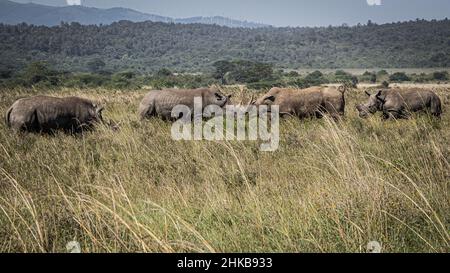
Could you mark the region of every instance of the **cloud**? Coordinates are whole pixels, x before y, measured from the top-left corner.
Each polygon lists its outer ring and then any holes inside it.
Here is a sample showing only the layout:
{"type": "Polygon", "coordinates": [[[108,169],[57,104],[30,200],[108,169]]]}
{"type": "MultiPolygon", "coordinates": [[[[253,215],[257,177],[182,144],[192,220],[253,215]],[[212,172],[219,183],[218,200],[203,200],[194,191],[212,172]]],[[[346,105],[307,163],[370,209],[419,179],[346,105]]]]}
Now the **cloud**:
{"type": "Polygon", "coordinates": [[[382,0],[367,0],[367,4],[371,6],[376,6],[374,5],[378,6],[382,5],[382,0]]]}
{"type": "Polygon", "coordinates": [[[81,5],[81,0],[66,0],[68,6],[69,5],[81,5]]]}

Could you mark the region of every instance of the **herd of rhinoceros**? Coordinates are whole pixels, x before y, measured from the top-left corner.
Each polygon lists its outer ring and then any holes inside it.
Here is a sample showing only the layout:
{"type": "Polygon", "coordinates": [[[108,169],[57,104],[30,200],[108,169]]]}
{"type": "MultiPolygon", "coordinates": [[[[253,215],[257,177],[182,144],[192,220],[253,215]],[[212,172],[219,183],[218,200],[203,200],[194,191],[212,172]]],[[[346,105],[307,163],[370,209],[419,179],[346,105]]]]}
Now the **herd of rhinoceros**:
{"type": "MultiPolygon", "coordinates": [[[[60,98],[45,96],[34,96],[17,100],[8,110],[6,116],[6,123],[8,127],[18,131],[48,133],[58,130],[62,130],[73,133],[78,132],[91,128],[97,123],[103,122],[102,113],[104,108],[95,102],[83,98],[75,97],[60,98]]],[[[267,93],[255,101],[249,103],[257,106],[264,105],[278,105],[281,115],[294,116],[300,118],[315,117],[320,118],[324,114],[328,114],[336,120],[345,115],[345,97],[346,87],[331,87],[321,86],[303,89],[273,88],[267,93]]],[[[440,99],[434,92],[412,88],[408,89],[381,89],[374,94],[366,93],[369,97],[368,102],[356,106],[362,119],[381,110],[385,119],[397,118],[407,118],[411,112],[423,111],[439,118],[442,112],[440,99]]],[[[192,109],[194,105],[194,98],[201,97],[203,107],[210,105],[216,105],[222,108],[230,104],[230,96],[226,96],[216,88],[202,88],[186,90],[176,89],[156,90],[150,91],[141,102],[138,109],[139,117],[143,119],[154,117],[159,117],[165,119],[171,119],[171,113],[173,108],[178,105],[186,105],[192,109]]]]}

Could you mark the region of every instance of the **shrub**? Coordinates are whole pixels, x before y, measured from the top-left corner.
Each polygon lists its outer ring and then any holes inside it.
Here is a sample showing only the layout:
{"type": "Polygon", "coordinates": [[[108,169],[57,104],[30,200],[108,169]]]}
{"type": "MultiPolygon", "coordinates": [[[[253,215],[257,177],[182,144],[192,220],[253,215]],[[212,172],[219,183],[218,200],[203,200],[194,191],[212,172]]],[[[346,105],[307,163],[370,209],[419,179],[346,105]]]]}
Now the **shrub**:
{"type": "Polygon", "coordinates": [[[395,82],[401,82],[410,81],[410,78],[403,72],[397,72],[393,74],[389,77],[389,79],[390,81],[395,82]]]}
{"type": "Polygon", "coordinates": [[[445,81],[449,79],[449,76],[447,71],[442,71],[440,72],[434,72],[433,75],[433,79],[439,81],[445,81]]]}
{"type": "Polygon", "coordinates": [[[374,73],[372,73],[367,71],[360,77],[360,81],[364,82],[368,82],[375,83],[377,80],[377,75],[374,73]]]}
{"type": "Polygon", "coordinates": [[[32,86],[37,85],[45,87],[49,87],[56,86],[60,83],[60,78],[63,73],[52,70],[46,62],[36,61],[38,62],[33,62],[28,65],[25,69],[21,77],[25,86],[32,86]]]}
{"type": "Polygon", "coordinates": [[[110,78],[106,76],[98,75],[100,74],[80,73],[82,74],[77,74],[73,75],[66,81],[64,85],[70,87],[98,87],[106,85],[110,80],[110,78]]]}
{"type": "Polygon", "coordinates": [[[305,79],[306,82],[311,85],[319,85],[325,83],[326,81],[322,72],[318,71],[314,71],[306,76],[305,79]]]}
{"type": "Polygon", "coordinates": [[[299,75],[300,74],[296,71],[290,71],[288,74],[287,72],[287,76],[290,77],[298,77],[299,75]]]}
{"type": "Polygon", "coordinates": [[[213,64],[215,68],[215,72],[213,74],[213,78],[222,80],[222,83],[226,84],[231,82],[246,83],[253,83],[263,81],[269,81],[274,79],[274,75],[273,66],[270,64],[243,60],[231,61],[233,62],[225,61],[220,61],[213,64]]]}

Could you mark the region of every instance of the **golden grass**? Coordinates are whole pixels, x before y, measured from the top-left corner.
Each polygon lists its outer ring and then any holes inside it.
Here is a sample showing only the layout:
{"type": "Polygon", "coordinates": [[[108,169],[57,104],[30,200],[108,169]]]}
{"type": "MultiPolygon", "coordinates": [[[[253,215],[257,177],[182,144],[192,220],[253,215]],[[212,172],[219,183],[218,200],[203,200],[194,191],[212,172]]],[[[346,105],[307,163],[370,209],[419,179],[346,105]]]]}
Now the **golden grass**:
{"type": "MultiPolygon", "coordinates": [[[[66,89],[51,91],[0,90],[0,110],[3,114],[16,98],[39,93],[58,95],[77,95],[98,100],[106,105],[105,118],[120,123],[120,131],[114,131],[102,126],[97,131],[76,137],[60,134],[56,136],[17,135],[0,124],[0,252],[64,252],[66,243],[73,240],[80,241],[83,252],[364,252],[366,244],[373,239],[381,242],[385,252],[448,252],[450,248],[450,88],[434,88],[444,101],[444,116],[440,122],[423,115],[415,119],[384,122],[378,117],[362,120],[358,118],[354,104],[365,99],[361,91],[353,91],[347,95],[347,117],[338,124],[329,119],[300,121],[293,118],[281,121],[280,149],[272,153],[261,153],[257,142],[198,142],[172,141],[170,134],[170,124],[156,119],[142,123],[137,119],[136,108],[145,91],[78,90],[66,89]]],[[[228,87],[225,92],[250,99],[250,93],[228,87]]]]}

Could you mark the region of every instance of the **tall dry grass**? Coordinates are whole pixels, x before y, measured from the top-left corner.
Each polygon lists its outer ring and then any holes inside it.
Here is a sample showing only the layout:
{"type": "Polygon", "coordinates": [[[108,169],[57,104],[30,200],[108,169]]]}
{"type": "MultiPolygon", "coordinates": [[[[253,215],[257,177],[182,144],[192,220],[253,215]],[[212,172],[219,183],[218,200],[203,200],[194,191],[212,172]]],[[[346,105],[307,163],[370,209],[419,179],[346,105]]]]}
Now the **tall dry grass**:
{"type": "MultiPolygon", "coordinates": [[[[279,151],[271,153],[259,152],[259,142],[241,142],[174,142],[170,136],[170,124],[156,119],[142,123],[137,119],[136,108],[145,91],[122,91],[65,89],[45,92],[54,95],[77,95],[98,100],[106,105],[105,117],[119,123],[120,131],[114,131],[102,126],[97,131],[76,137],[60,134],[56,136],[18,135],[0,125],[0,252],[64,252],[67,241],[78,240],[83,252],[364,252],[367,241],[378,240],[386,252],[448,252],[450,248],[450,113],[450,89],[436,89],[444,102],[444,115],[440,122],[423,115],[409,120],[382,122],[378,116],[364,121],[357,117],[353,104],[366,99],[360,90],[347,94],[348,107],[346,120],[336,123],[330,119],[306,120],[289,119],[281,121],[281,142],[279,151]]],[[[0,90],[0,111],[4,113],[16,98],[42,92],[19,90],[0,90]]],[[[241,93],[235,88],[225,88],[225,92],[250,99],[250,92],[241,93]]]]}

